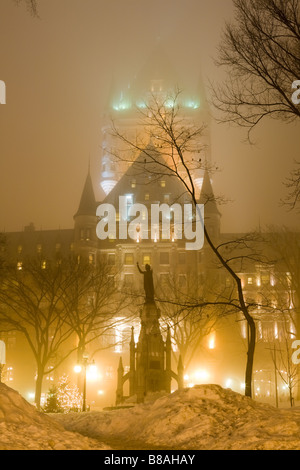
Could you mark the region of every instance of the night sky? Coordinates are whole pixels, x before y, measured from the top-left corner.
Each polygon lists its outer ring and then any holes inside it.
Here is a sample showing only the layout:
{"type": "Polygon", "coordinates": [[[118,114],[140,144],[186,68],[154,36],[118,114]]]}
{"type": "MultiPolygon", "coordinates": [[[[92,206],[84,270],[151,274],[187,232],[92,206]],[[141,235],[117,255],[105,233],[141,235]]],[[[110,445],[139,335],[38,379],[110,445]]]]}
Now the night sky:
{"type": "MultiPolygon", "coordinates": [[[[73,228],[73,216],[77,209],[88,168],[89,158],[96,197],[100,195],[101,132],[102,118],[113,76],[129,79],[139,72],[159,40],[185,84],[195,86],[201,73],[205,82],[222,80],[222,72],[213,65],[225,20],[232,18],[233,9],[231,0],[75,0],[39,0],[39,19],[31,17],[24,6],[16,7],[13,0],[0,0],[0,79],[5,81],[7,89],[7,104],[0,107],[0,231],[20,231],[32,221],[38,229],[73,228]]],[[[260,125],[253,135],[257,145],[245,143],[246,134],[245,130],[218,124],[212,125],[212,159],[221,170],[212,178],[216,195],[221,195],[232,201],[219,208],[222,213],[222,231],[238,232],[256,229],[260,223],[263,228],[269,224],[299,227],[300,216],[295,212],[289,213],[278,204],[287,192],[282,183],[294,166],[294,160],[299,159],[299,136],[300,124],[287,124],[272,120],[260,125]]]]}

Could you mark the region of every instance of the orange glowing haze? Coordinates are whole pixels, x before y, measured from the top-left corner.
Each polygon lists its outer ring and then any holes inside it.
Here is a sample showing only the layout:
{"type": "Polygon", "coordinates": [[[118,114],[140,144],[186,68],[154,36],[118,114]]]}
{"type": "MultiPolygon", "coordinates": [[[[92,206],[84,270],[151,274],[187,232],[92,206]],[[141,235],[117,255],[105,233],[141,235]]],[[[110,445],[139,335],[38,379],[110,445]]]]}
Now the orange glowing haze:
{"type": "MultiPolygon", "coordinates": [[[[0,190],[1,231],[20,231],[32,221],[38,229],[73,228],[73,216],[78,205],[89,161],[96,197],[100,198],[99,183],[101,150],[101,130],[103,115],[112,82],[117,78],[129,83],[152,53],[158,40],[162,44],[184,86],[195,87],[201,74],[206,84],[223,79],[214,62],[224,22],[232,17],[232,0],[154,0],[150,2],[138,0],[88,0],[40,0],[39,5],[39,19],[30,16],[23,5],[16,7],[12,0],[0,0],[0,39],[1,61],[0,79],[6,85],[6,105],[0,107],[0,153],[1,157],[0,190]]],[[[244,142],[246,131],[212,123],[212,159],[220,169],[214,176],[214,191],[230,201],[222,207],[222,231],[227,232],[240,232],[271,224],[295,226],[298,222],[296,213],[289,213],[279,204],[286,190],[282,183],[289,173],[299,155],[299,126],[270,121],[258,127],[254,134],[256,146],[244,142]]]]}

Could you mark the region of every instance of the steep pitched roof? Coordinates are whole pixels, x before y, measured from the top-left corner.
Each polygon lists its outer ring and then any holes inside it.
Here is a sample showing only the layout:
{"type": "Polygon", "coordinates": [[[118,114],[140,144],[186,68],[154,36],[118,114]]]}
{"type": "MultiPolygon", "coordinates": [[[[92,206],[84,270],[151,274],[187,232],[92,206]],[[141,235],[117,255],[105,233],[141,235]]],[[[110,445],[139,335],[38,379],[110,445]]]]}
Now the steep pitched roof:
{"type": "Polygon", "coordinates": [[[89,171],[87,176],[81,197],[79,207],[74,217],[82,215],[91,215],[95,216],[96,212],[96,203],[91,176],[89,171]]]}
{"type": "Polygon", "coordinates": [[[205,206],[205,213],[208,214],[208,213],[213,214],[221,215],[217,207],[216,199],[214,193],[212,186],[211,181],[208,170],[206,169],[204,174],[202,186],[199,201],[200,204],[204,204],[205,206]]]}
{"type": "Polygon", "coordinates": [[[170,171],[162,155],[154,145],[150,142],[144,151],[142,151],[126,172],[108,195],[103,202],[117,205],[119,196],[127,194],[133,196],[135,202],[143,203],[166,202],[165,196],[169,195],[169,204],[185,202],[190,199],[187,194],[184,186],[170,171]],[[148,195],[146,200],[144,195],[148,195]]]}

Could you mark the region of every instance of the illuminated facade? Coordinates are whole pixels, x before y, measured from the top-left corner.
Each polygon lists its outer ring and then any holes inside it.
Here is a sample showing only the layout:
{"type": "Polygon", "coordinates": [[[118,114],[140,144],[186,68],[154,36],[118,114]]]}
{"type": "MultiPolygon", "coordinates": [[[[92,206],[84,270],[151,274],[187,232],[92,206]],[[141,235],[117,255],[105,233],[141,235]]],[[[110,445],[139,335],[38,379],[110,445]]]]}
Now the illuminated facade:
{"type": "MultiPolygon", "coordinates": [[[[197,251],[186,251],[184,240],[176,240],[171,234],[169,239],[161,239],[159,226],[156,239],[139,237],[135,240],[121,240],[116,237],[98,240],[96,230],[98,221],[96,210],[99,203],[95,197],[90,173],[87,174],[77,212],[74,216],[74,227],[67,230],[37,231],[31,223],[23,232],[7,233],[3,254],[20,272],[29,258],[39,258],[43,270],[52,259],[58,262],[64,258],[86,259],[91,265],[96,265],[99,258],[104,259],[112,270],[112,282],[125,291],[142,293],[142,282],[136,266],[137,261],[143,268],[147,263],[153,268],[156,295],[178,300],[178,292],[195,299],[198,295],[213,299],[217,290],[225,296],[232,291],[232,282],[225,272],[218,268],[207,244],[197,251]],[[174,282],[170,288],[169,279],[174,282]]],[[[142,109],[153,93],[165,99],[174,87],[174,71],[166,64],[167,60],[159,51],[155,51],[154,56],[130,85],[114,84],[108,102],[102,133],[102,166],[99,183],[105,195],[103,202],[116,205],[120,196],[127,198],[128,204],[139,203],[149,207],[153,202],[161,204],[186,203],[184,192],[179,182],[164,175],[151,180],[149,172],[141,171],[147,157],[141,153],[135,155],[138,166],[121,163],[112,156],[117,153],[117,144],[110,131],[111,116],[118,128],[133,142],[137,134],[138,109],[142,109]]],[[[238,391],[243,391],[248,332],[246,323],[239,313],[221,316],[216,321],[214,309],[199,322],[196,316],[189,320],[184,313],[168,309],[165,305],[158,320],[161,330],[157,345],[166,373],[163,378],[158,375],[157,381],[164,382],[163,390],[172,391],[179,385],[171,370],[177,370],[179,355],[183,358],[183,386],[205,382],[217,383],[238,391]]],[[[257,327],[257,343],[254,370],[254,393],[259,398],[274,397],[274,362],[271,349],[283,349],[287,339],[291,342],[297,330],[294,319],[294,292],[289,273],[285,268],[274,263],[260,264],[253,259],[245,271],[239,272],[247,299],[256,305],[253,313],[257,327]]],[[[98,378],[90,389],[89,401],[100,407],[114,405],[117,387],[122,398],[152,390],[150,383],[142,392],[137,390],[137,377],[133,378],[142,337],[139,315],[142,306],[133,302],[132,309],[124,308],[117,312],[114,333],[91,342],[88,348],[99,369],[98,378]]],[[[0,334],[7,346],[7,381],[29,398],[28,389],[34,390],[34,370],[32,358],[21,335],[11,332],[0,334]]],[[[205,203],[205,226],[215,241],[220,244],[241,238],[242,234],[223,234],[220,223],[221,215],[216,203],[210,175],[203,171],[193,175],[197,184],[199,201],[205,203]]],[[[181,95],[187,127],[191,122],[209,122],[209,115],[201,83],[194,93],[181,95]]],[[[49,381],[55,381],[68,369],[71,376],[76,359],[75,354],[44,382],[44,391],[49,390],[49,381]]],[[[210,161],[210,125],[203,137],[203,160],[210,161]]],[[[283,378],[279,378],[281,394],[285,393],[283,378]]],[[[269,259],[274,259],[274,252],[268,245],[269,259]]],[[[145,145],[148,149],[153,144],[146,140],[145,145]]],[[[152,152],[160,152],[154,145],[152,152]]]]}

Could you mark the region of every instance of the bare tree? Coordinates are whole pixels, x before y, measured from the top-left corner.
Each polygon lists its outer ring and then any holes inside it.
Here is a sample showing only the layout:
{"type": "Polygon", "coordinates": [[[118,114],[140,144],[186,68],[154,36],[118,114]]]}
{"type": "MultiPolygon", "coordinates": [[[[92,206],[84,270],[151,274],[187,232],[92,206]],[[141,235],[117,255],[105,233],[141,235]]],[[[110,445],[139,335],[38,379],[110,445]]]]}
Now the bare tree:
{"type": "Polygon", "coordinates": [[[0,299],[1,307],[0,318],[2,327],[18,331],[24,335],[34,357],[37,369],[36,376],[35,402],[39,408],[44,376],[60,364],[62,359],[58,360],[58,353],[65,342],[69,339],[73,332],[72,328],[66,324],[67,314],[64,310],[62,300],[62,294],[69,280],[64,278],[62,268],[50,266],[42,270],[39,262],[32,262],[19,271],[14,267],[7,267],[5,279],[2,283],[0,289],[0,299]]]}
{"type": "Polygon", "coordinates": [[[284,184],[287,189],[287,193],[286,197],[282,200],[282,204],[286,206],[290,211],[298,207],[300,198],[300,162],[295,161],[295,168],[291,172],[289,176],[285,179],[284,184]]]}
{"type": "Polygon", "coordinates": [[[295,104],[292,99],[292,86],[293,82],[300,79],[300,7],[299,0],[233,0],[235,11],[235,21],[226,25],[219,51],[219,56],[216,62],[218,66],[225,68],[227,77],[221,85],[213,85],[213,102],[216,108],[221,111],[220,122],[232,122],[250,129],[248,133],[260,122],[267,117],[283,120],[289,122],[300,117],[300,107],[295,104]]]}
{"type": "MultiPolygon", "coordinates": [[[[167,174],[181,182],[196,211],[195,217],[201,220],[201,215],[198,211],[197,189],[194,180],[194,176],[197,171],[205,167],[197,156],[200,149],[199,141],[203,133],[205,126],[192,125],[188,127],[186,122],[181,114],[178,99],[180,92],[176,92],[174,96],[162,98],[153,95],[149,104],[145,103],[144,108],[140,110],[143,132],[147,137],[141,140],[137,139],[133,142],[130,138],[118,130],[117,125],[113,123],[113,135],[128,146],[126,151],[115,156],[123,161],[127,159],[127,163],[133,163],[128,156],[128,148],[140,152],[144,152],[146,158],[142,171],[147,172],[155,177],[160,178],[162,174],[167,174]],[[150,141],[159,150],[153,153],[153,147],[145,145],[150,141]]],[[[251,307],[245,301],[241,279],[235,270],[232,263],[236,260],[235,256],[226,258],[223,251],[224,245],[218,246],[205,225],[204,234],[206,243],[220,265],[227,273],[233,281],[235,296],[231,300],[217,301],[218,305],[228,305],[237,312],[241,312],[248,323],[249,331],[249,336],[245,380],[245,396],[252,396],[252,377],[255,346],[255,322],[251,314],[251,307]]],[[[198,306],[207,306],[213,303],[209,301],[205,302],[200,301],[198,306]]]]}
{"type": "Polygon", "coordinates": [[[283,318],[281,322],[281,330],[277,336],[273,343],[273,348],[270,349],[272,360],[274,365],[275,371],[278,374],[288,391],[290,406],[294,406],[294,391],[299,381],[297,365],[293,364],[292,359],[292,348],[293,334],[289,329],[290,321],[283,318]],[[283,337],[279,339],[279,335],[281,333],[283,337]]]}
{"type": "Polygon", "coordinates": [[[300,237],[298,232],[289,229],[285,227],[271,227],[268,234],[266,234],[266,238],[270,247],[274,253],[274,261],[276,264],[276,273],[277,281],[289,297],[289,302],[295,313],[295,320],[296,330],[300,332],[300,237]]]}
{"type": "Polygon", "coordinates": [[[132,302],[131,298],[116,288],[115,278],[119,275],[103,260],[98,260],[96,267],[87,263],[82,263],[73,262],[68,265],[66,275],[69,279],[69,282],[62,294],[62,300],[66,314],[67,312],[66,322],[76,334],[78,339],[77,356],[78,363],[81,363],[87,345],[92,343],[101,337],[109,337],[112,339],[106,347],[113,346],[115,341],[113,332],[115,327],[120,320],[118,315],[121,310],[130,306],[132,302]]]}
{"type": "Polygon", "coordinates": [[[65,359],[77,350],[79,360],[81,359],[86,345],[92,342],[112,329],[116,322],[114,316],[120,305],[124,306],[124,297],[117,296],[106,266],[98,264],[98,268],[83,262],[79,264],[71,261],[49,262],[42,266],[39,260],[25,263],[21,270],[11,267],[6,267],[5,278],[0,287],[0,320],[2,329],[16,330],[24,335],[35,359],[37,370],[36,381],[35,402],[39,408],[44,375],[51,373],[60,366],[65,359]],[[78,345],[69,344],[68,340],[76,334],[78,340],[78,345]]]}
{"type": "MultiPolygon", "coordinates": [[[[265,237],[269,247],[273,252],[273,260],[275,271],[273,294],[274,302],[282,320],[285,325],[286,336],[290,338],[290,341],[295,338],[300,329],[300,237],[298,232],[289,229],[285,227],[277,227],[271,226],[265,237]]],[[[293,387],[300,381],[300,369],[299,365],[292,366],[285,360],[287,367],[298,375],[297,380],[293,379],[293,387]]],[[[288,346],[291,350],[290,343],[283,348],[286,354],[288,351],[288,346]]],[[[298,387],[297,394],[297,399],[300,399],[300,387],[298,387]]],[[[268,303],[265,297],[264,303],[268,303]]]]}
{"type": "MultiPolygon", "coordinates": [[[[201,342],[214,328],[218,319],[218,313],[217,308],[205,307],[198,307],[192,308],[192,305],[197,305],[199,302],[199,297],[205,290],[206,296],[212,287],[212,283],[207,280],[200,285],[194,272],[183,276],[174,273],[169,275],[167,280],[161,284],[157,282],[156,295],[156,299],[162,306],[163,316],[162,320],[164,324],[170,328],[172,342],[177,349],[182,359],[183,365],[187,368],[195,355],[196,352],[199,351],[201,342]]],[[[216,290],[216,286],[214,286],[214,291],[216,290]]]]}

